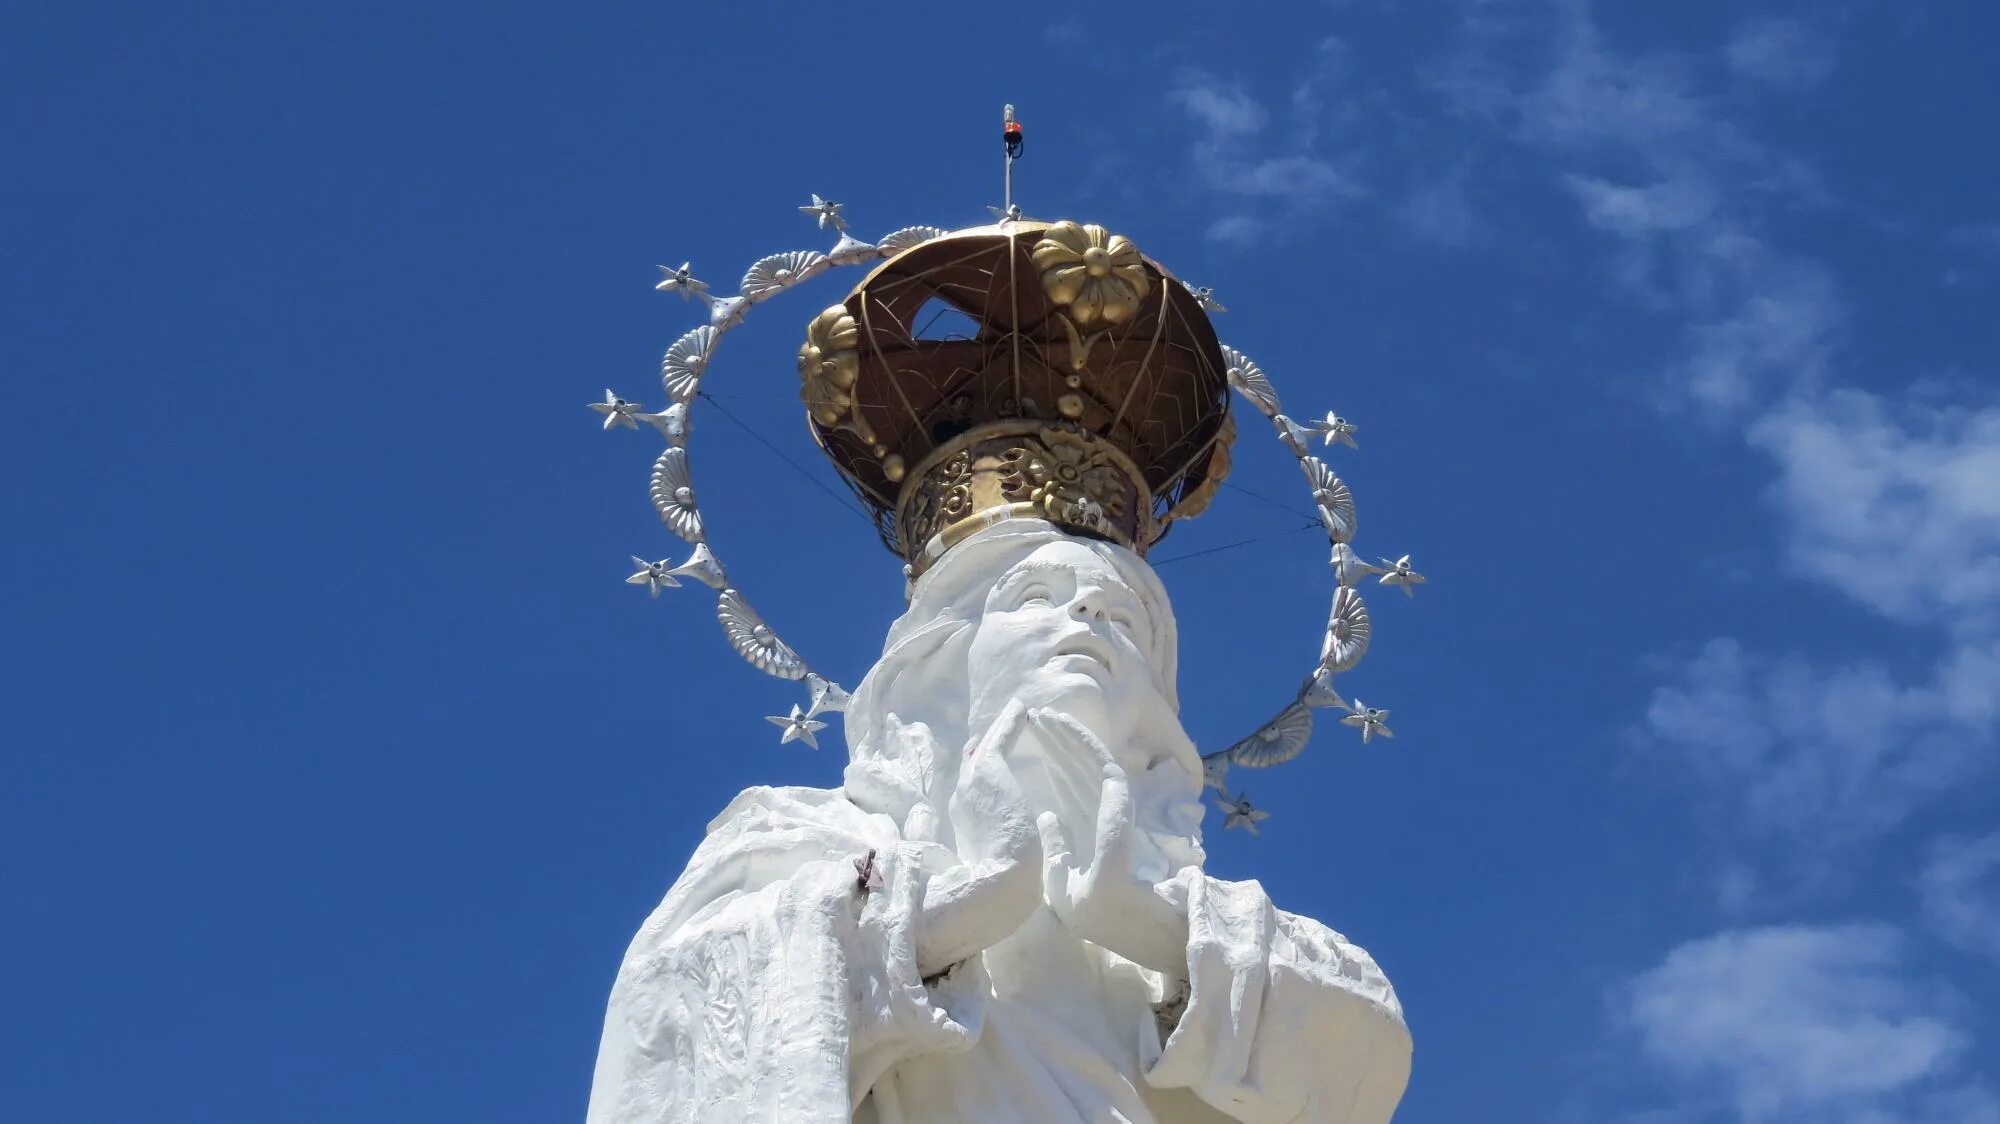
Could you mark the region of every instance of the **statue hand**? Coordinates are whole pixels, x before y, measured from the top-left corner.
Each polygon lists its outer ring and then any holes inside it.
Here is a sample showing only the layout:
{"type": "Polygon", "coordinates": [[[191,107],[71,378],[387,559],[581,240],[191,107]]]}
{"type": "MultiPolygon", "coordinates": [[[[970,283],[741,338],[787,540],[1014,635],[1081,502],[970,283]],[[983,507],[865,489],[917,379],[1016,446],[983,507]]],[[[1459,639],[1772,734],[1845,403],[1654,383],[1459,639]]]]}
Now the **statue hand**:
{"type": "Polygon", "coordinates": [[[1092,851],[1081,861],[1072,850],[1059,816],[1051,810],[1041,813],[1036,822],[1041,841],[1043,897],[1065,927],[1076,936],[1151,969],[1177,974],[1186,971],[1187,918],[1173,885],[1156,886],[1139,878],[1134,869],[1132,842],[1136,829],[1129,779],[1096,737],[1084,738],[1094,748],[1100,785],[1092,851]]]}
{"type": "Polygon", "coordinates": [[[950,818],[963,862],[927,884],[916,935],[918,967],[924,978],[932,977],[1014,933],[1040,903],[1040,841],[1025,798],[1014,778],[1008,759],[1025,724],[1025,706],[1009,706],[972,751],[950,804],[950,818]]]}

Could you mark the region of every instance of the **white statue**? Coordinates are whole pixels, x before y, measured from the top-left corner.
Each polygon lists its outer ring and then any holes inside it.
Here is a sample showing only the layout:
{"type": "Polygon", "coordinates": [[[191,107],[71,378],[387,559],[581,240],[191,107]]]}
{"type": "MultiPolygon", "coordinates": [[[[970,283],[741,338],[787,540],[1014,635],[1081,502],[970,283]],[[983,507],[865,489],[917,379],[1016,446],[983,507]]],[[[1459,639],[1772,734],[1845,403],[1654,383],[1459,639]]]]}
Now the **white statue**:
{"type": "Polygon", "coordinates": [[[1277,910],[1255,882],[1222,882],[1201,873],[1202,764],[1176,717],[1176,631],[1166,595],[1147,563],[1123,547],[1066,535],[1049,523],[1014,518],[956,544],[925,573],[846,714],[851,760],[840,790],[753,787],[715,819],[685,872],[633,940],[612,990],[588,1111],[593,1123],[785,1121],[1189,1124],[1220,1121],[1380,1124],[1389,1120],[1408,1080],[1411,1043],[1394,992],[1369,955],[1320,923],[1277,910]]]}

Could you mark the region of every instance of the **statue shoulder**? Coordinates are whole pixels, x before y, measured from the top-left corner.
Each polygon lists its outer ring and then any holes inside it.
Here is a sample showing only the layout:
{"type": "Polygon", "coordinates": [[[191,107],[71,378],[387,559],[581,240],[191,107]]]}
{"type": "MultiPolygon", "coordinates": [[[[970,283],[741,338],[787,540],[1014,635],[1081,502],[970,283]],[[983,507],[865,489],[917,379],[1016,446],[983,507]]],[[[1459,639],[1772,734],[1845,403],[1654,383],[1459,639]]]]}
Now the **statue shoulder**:
{"type": "Polygon", "coordinates": [[[710,836],[740,821],[763,822],[797,819],[807,820],[844,819],[851,815],[863,815],[840,789],[825,789],[801,786],[771,786],[760,785],[743,789],[706,827],[710,836]]]}
{"type": "Polygon", "coordinates": [[[849,801],[841,791],[803,787],[754,786],[743,791],[707,825],[707,834],[634,941],[634,950],[658,944],[698,916],[743,895],[786,880],[814,862],[848,862],[871,849],[886,849],[896,844],[895,825],[886,817],[867,813],[849,801]]]}
{"type": "Polygon", "coordinates": [[[1257,880],[1233,882],[1198,873],[1194,876],[1201,889],[1193,896],[1207,919],[1202,928],[1226,943],[1232,937],[1251,932],[1265,932],[1271,956],[1306,977],[1322,979],[1370,1001],[1401,1019],[1401,1008],[1392,986],[1373,956],[1342,933],[1313,918],[1277,908],[1257,880]]]}

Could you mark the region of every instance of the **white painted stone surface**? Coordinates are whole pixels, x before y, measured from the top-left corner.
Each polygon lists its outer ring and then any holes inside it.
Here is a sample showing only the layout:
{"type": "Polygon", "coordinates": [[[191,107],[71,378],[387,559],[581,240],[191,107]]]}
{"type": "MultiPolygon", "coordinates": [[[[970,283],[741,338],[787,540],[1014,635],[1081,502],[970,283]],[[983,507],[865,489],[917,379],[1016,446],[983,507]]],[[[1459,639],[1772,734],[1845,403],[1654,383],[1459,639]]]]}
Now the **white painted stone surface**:
{"type": "Polygon", "coordinates": [[[633,940],[612,990],[588,1109],[594,1124],[736,1121],[1029,1124],[1191,1124],[1220,1121],[1380,1124],[1389,1120],[1409,1078],[1411,1042],[1391,985],[1366,953],[1320,923],[1277,910],[1256,882],[1223,882],[1201,873],[1201,764],[1175,713],[1175,626],[1165,593],[1144,561],[1116,546],[1064,537],[1043,523],[1000,523],[955,548],[923,577],[846,715],[851,758],[840,790],[752,787],[717,817],[687,868],[633,940]]]}

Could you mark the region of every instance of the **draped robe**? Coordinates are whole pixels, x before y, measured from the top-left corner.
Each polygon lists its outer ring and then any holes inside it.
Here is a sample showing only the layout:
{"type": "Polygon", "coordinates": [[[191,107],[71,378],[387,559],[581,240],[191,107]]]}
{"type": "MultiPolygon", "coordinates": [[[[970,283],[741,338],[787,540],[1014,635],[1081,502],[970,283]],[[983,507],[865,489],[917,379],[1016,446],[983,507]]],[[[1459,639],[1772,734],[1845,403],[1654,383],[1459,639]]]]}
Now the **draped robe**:
{"type": "Polygon", "coordinates": [[[634,938],[618,973],[607,1012],[587,1116],[593,1124],[739,1121],[1027,1124],[1205,1124],[1211,1122],[1386,1124],[1408,1081],[1411,1043],[1394,991],[1369,955],[1329,928],[1275,908],[1257,883],[1217,880],[1188,865],[1173,876],[1187,907],[1189,932],[1184,980],[1168,979],[1068,934],[1044,905],[1010,937],[928,981],[918,976],[915,931],[926,882],[959,860],[937,842],[905,839],[891,816],[865,811],[840,790],[756,787],[745,791],[717,818],[684,873],[634,938]],[[871,851],[877,880],[862,875],[871,851]]]}

